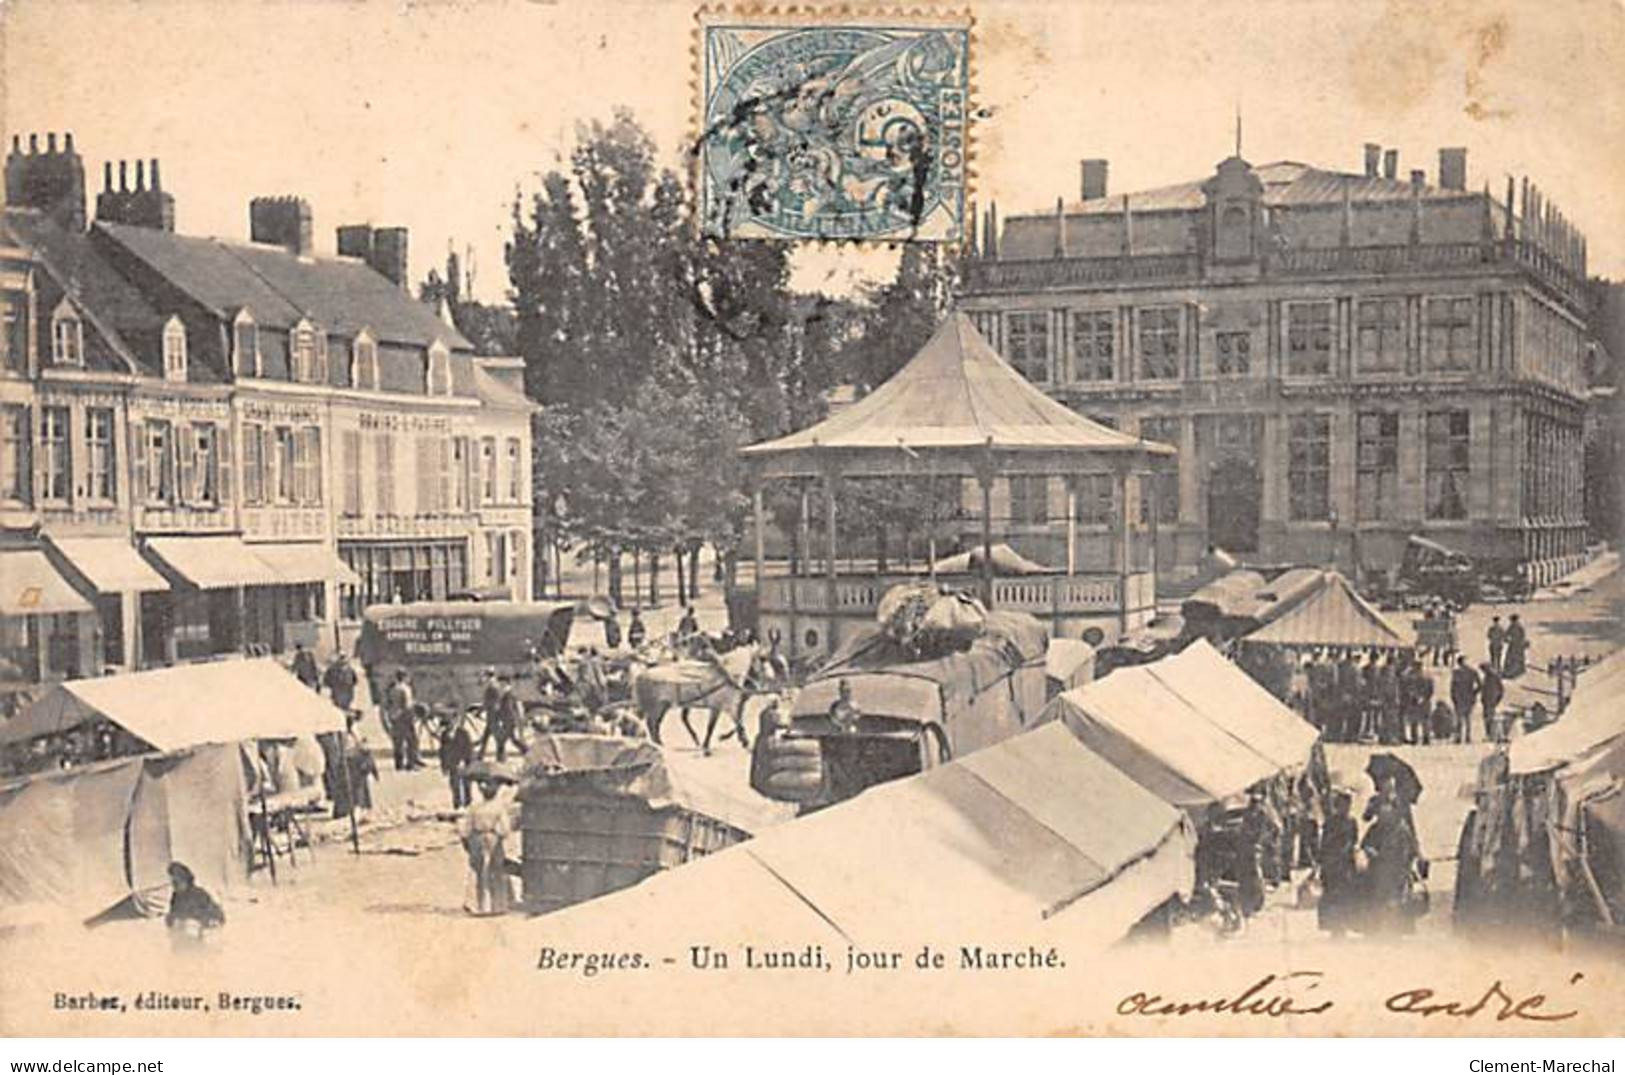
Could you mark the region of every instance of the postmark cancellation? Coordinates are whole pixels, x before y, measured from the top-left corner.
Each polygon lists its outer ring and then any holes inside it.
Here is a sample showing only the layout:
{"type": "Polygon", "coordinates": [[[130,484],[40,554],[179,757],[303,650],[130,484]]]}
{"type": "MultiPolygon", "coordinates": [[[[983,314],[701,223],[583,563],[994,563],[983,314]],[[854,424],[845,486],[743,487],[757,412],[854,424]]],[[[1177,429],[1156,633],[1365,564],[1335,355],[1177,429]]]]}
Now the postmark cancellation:
{"type": "Polygon", "coordinates": [[[963,235],[968,155],[970,17],[963,13],[854,14],[844,9],[783,12],[707,11],[698,15],[696,177],[704,230],[713,237],[957,242],[963,235]]]}

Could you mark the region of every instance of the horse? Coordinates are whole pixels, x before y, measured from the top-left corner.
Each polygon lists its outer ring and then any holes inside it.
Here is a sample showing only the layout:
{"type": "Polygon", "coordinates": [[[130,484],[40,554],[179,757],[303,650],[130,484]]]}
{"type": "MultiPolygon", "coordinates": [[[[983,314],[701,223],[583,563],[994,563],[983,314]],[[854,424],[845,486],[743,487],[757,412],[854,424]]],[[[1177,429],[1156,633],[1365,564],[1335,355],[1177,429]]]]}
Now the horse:
{"type": "Polygon", "coordinates": [[[662,744],[661,725],[666,713],[675,706],[693,744],[709,755],[712,739],[723,712],[729,715],[734,725],[722,738],[736,735],[742,747],[750,749],[744,722],[744,707],[750,698],[768,688],[760,686],[753,670],[765,667],[757,647],[744,646],[707,660],[681,660],[648,666],[632,674],[631,692],[634,705],[655,744],[662,744]],[[703,738],[696,732],[688,712],[696,708],[708,709],[710,714],[703,738]]]}

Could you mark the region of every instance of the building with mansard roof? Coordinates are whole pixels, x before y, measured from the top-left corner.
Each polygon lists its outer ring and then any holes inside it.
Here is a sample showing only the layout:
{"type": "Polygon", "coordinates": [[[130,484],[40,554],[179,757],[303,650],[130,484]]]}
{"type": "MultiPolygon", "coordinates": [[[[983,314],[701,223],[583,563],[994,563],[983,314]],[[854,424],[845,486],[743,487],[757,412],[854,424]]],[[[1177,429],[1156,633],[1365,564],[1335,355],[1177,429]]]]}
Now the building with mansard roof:
{"type": "Polygon", "coordinates": [[[407,229],[352,225],[338,229],[338,258],[314,255],[310,206],[291,196],[252,200],[246,241],[175,233],[175,198],[161,186],[158,161],[109,164],[87,227],[83,167],[72,139],[15,141],[6,163],[6,204],[0,211],[0,574],[0,683],[16,685],[244,650],[282,651],[301,641],[321,651],[347,645],[367,604],[484,590],[529,597],[531,572],[530,417],[515,360],[480,357],[454,324],[407,293],[407,229]]]}
{"type": "MultiPolygon", "coordinates": [[[[1368,144],[1362,171],[1351,173],[1286,161],[1255,166],[1237,153],[1190,182],[1120,195],[1107,191],[1107,161],[1082,161],[1080,198],[1002,220],[989,208],[964,281],[960,304],[1009,361],[1056,398],[1095,419],[1178,448],[1178,464],[1133,516],[1153,530],[1163,567],[1193,566],[1214,545],[1255,560],[1388,568],[1399,560],[1408,535],[1419,534],[1544,582],[1581,562],[1587,546],[1582,473],[1586,353],[1594,346],[1588,320],[1585,238],[1526,180],[1470,189],[1465,149],[1442,148],[1432,183],[1420,168],[1401,178],[1397,151],[1368,144]]],[[[1041,559],[1063,529],[1065,503],[1079,504],[1075,526],[1102,530],[1114,516],[1109,483],[1099,475],[1042,483],[1011,481],[1001,504],[1023,534],[1026,552],[1041,559]]]]}

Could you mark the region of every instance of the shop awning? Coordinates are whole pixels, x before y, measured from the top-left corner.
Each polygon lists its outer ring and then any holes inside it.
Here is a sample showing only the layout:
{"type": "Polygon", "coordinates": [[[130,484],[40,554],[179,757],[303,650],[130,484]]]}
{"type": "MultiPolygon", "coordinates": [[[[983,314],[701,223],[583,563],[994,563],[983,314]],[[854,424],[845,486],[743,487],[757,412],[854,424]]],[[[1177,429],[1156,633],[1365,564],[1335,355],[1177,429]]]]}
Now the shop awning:
{"type": "Polygon", "coordinates": [[[169,586],[158,572],[145,561],[128,541],[122,538],[92,537],[63,538],[49,537],[48,541],[101,593],[110,594],[167,590],[169,586]]]}
{"type": "Polygon", "coordinates": [[[248,739],[308,736],[343,729],[343,714],[324,697],[308,689],[273,659],[223,660],[120,675],[66,681],[55,686],[12,720],[0,724],[0,743],[18,742],[68,730],[95,719],[109,719],[159,750],[166,751],[202,744],[235,742],[248,739]]]}
{"type": "Polygon", "coordinates": [[[336,580],[342,584],[357,586],[361,584],[359,576],[332,551],[324,545],[313,543],[268,543],[248,546],[253,553],[268,564],[287,584],[305,584],[336,580]]]}
{"type": "Polygon", "coordinates": [[[92,612],[92,605],[69,584],[39,549],[0,550],[0,615],[24,615],[92,612]]]}
{"type": "Polygon", "coordinates": [[[227,535],[156,538],[147,539],[147,546],[180,581],[201,589],[227,588],[248,585],[282,585],[285,581],[269,563],[255,554],[239,537],[227,535]]]}

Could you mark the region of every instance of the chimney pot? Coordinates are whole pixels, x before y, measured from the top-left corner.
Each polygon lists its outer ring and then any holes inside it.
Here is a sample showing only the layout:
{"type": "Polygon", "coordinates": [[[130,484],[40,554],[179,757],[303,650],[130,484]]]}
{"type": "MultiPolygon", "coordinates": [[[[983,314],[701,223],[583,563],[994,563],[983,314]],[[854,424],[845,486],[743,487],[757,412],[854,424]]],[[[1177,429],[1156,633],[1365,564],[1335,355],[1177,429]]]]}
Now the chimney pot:
{"type": "Polygon", "coordinates": [[[1466,164],[1467,150],[1462,147],[1448,147],[1439,149],[1439,185],[1442,189],[1456,191],[1467,191],[1467,169],[1466,164]]]}
{"type": "Polygon", "coordinates": [[[1384,178],[1391,180],[1397,179],[1398,165],[1398,149],[1386,149],[1383,155],[1383,172],[1384,178]]]}
{"type": "Polygon", "coordinates": [[[1364,173],[1366,177],[1373,178],[1378,175],[1381,160],[1382,150],[1380,144],[1368,142],[1364,144],[1364,173]]]}
{"type": "Polygon", "coordinates": [[[29,137],[29,150],[30,154],[36,154],[39,152],[38,133],[31,133],[29,137]]]}
{"type": "Polygon", "coordinates": [[[1081,196],[1084,201],[1105,198],[1108,193],[1108,161],[1104,159],[1086,159],[1080,162],[1081,184],[1081,196]]]}
{"type": "Polygon", "coordinates": [[[21,141],[19,135],[14,134],[12,138],[12,153],[17,154],[21,152],[21,141]]]}
{"type": "Polygon", "coordinates": [[[55,154],[57,151],[57,137],[55,132],[51,132],[47,134],[47,149],[48,153],[55,154]]]}
{"type": "Polygon", "coordinates": [[[159,162],[158,158],[152,158],[150,164],[150,174],[152,190],[157,191],[161,190],[159,166],[159,162]]]}
{"type": "Polygon", "coordinates": [[[75,150],[74,138],[72,132],[64,132],[65,153],[73,153],[75,150]]]}
{"type": "Polygon", "coordinates": [[[111,161],[104,161],[104,191],[112,191],[112,186],[113,165],[111,161]]]}
{"type": "Polygon", "coordinates": [[[136,183],[135,188],[137,192],[145,191],[146,187],[145,182],[145,160],[137,159],[135,166],[136,183]]]}
{"type": "Polygon", "coordinates": [[[123,160],[119,160],[119,190],[126,193],[129,189],[128,185],[127,166],[127,162],[123,160]]]}

